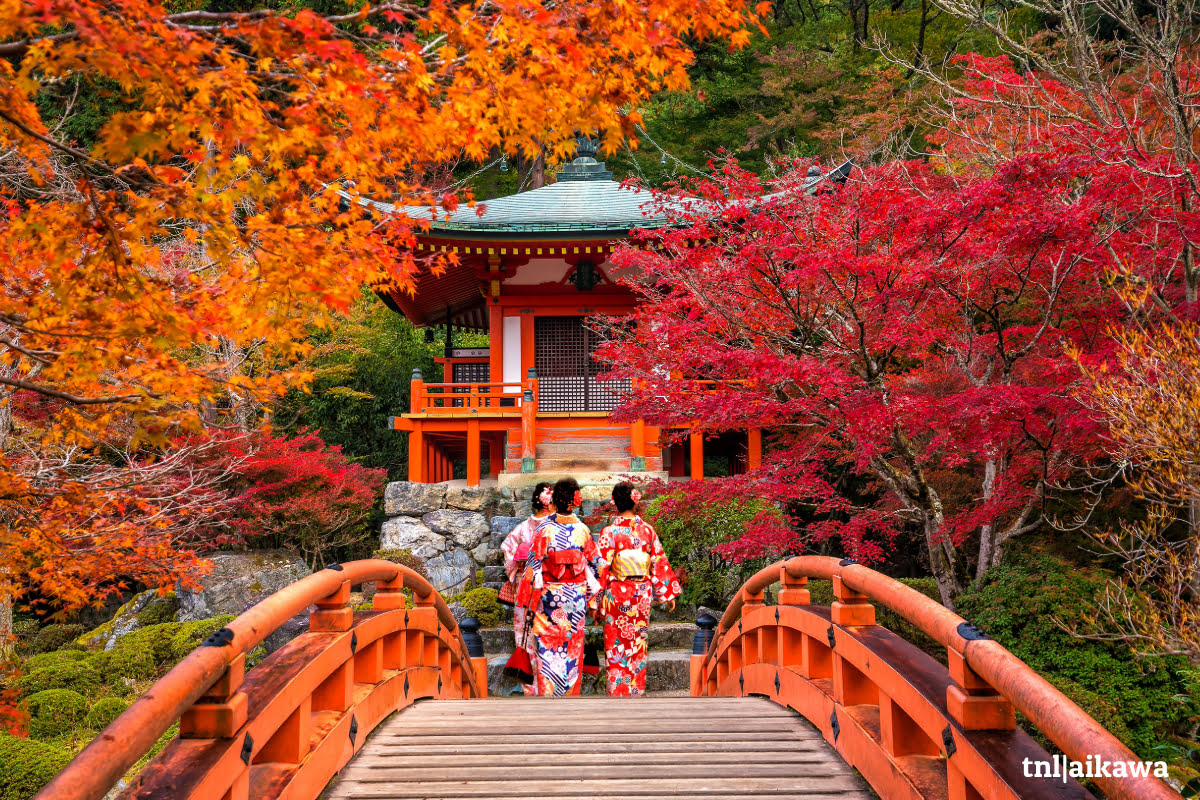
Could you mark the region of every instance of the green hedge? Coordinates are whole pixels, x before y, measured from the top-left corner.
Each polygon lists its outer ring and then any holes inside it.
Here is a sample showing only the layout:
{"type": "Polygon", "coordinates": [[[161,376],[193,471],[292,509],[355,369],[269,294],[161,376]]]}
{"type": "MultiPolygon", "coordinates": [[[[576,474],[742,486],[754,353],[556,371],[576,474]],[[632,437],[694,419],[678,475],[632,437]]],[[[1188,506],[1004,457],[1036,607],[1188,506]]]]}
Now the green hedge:
{"type": "Polygon", "coordinates": [[[498,601],[497,591],[489,588],[481,587],[463,593],[451,598],[447,602],[461,604],[469,616],[473,617],[485,628],[498,626],[505,619],[505,611],[498,601]]]}
{"type": "Polygon", "coordinates": [[[82,625],[74,624],[56,624],[46,625],[39,630],[30,647],[30,652],[37,654],[58,650],[84,633],[86,629],[82,625]]]}
{"type": "Polygon", "coordinates": [[[87,727],[97,731],[103,730],[118,716],[128,708],[129,704],[120,698],[112,697],[105,697],[96,702],[87,713],[86,720],[87,727]]]}
{"type": "Polygon", "coordinates": [[[1068,630],[1087,631],[1090,614],[1109,579],[1100,569],[1082,567],[1051,554],[1031,549],[1017,549],[960,598],[958,612],[981,628],[1050,681],[1143,758],[1162,757],[1162,748],[1172,737],[1185,732],[1200,710],[1200,685],[1196,671],[1184,657],[1140,657],[1126,644],[1078,638],[1068,630]]]}
{"type": "Polygon", "coordinates": [[[30,800],[55,775],[65,767],[72,757],[72,753],[67,749],[43,742],[0,734],[0,800],[30,800]]]}
{"type": "Polygon", "coordinates": [[[89,660],[64,660],[26,672],[17,680],[17,688],[26,696],[52,689],[68,689],[86,695],[95,694],[103,682],[100,674],[89,660]]]}
{"type": "Polygon", "coordinates": [[[81,694],[67,689],[51,689],[33,694],[23,701],[28,717],[29,734],[41,738],[53,738],[64,735],[81,726],[89,711],[89,704],[81,694]]]}

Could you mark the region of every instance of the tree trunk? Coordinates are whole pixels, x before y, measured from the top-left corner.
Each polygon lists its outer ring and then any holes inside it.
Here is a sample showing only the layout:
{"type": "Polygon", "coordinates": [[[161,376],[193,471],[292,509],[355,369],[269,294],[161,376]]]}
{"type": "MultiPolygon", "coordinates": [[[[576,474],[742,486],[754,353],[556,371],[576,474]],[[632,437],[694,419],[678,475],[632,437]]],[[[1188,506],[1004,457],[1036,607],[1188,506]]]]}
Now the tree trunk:
{"type": "MultiPolygon", "coordinates": [[[[986,572],[990,569],[996,556],[996,526],[991,523],[980,526],[980,542],[975,579],[980,580],[986,572]]],[[[982,499],[986,503],[993,497],[997,473],[997,464],[995,459],[987,459],[982,487],[982,499]]]]}

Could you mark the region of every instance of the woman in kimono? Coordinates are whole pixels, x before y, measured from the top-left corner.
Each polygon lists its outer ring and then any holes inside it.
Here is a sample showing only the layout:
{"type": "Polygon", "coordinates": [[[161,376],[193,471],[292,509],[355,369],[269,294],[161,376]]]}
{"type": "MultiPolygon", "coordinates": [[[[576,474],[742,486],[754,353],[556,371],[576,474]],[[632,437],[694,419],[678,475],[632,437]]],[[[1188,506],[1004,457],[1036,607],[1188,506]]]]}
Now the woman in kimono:
{"type": "Polygon", "coordinates": [[[600,590],[602,563],[589,529],[573,512],[582,502],[579,486],[575,480],[567,478],[557,482],[552,491],[552,504],[555,510],[538,528],[531,548],[518,600],[524,601],[534,614],[532,632],[536,649],[536,691],[539,696],[579,695],[580,691],[585,640],[585,617],[590,603],[600,590]]]}
{"type": "MultiPolygon", "coordinates": [[[[534,486],[531,502],[532,515],[514,528],[500,546],[504,554],[504,565],[509,581],[517,587],[523,577],[529,552],[537,529],[551,512],[552,487],[548,482],[540,482],[534,486]]],[[[526,650],[529,654],[531,663],[536,663],[536,651],[533,637],[526,635],[527,608],[519,603],[513,606],[515,643],[517,648],[526,650]]],[[[526,695],[537,695],[536,683],[522,687],[526,695]]]]}
{"type": "Polygon", "coordinates": [[[608,696],[639,696],[645,694],[648,626],[651,602],[667,603],[672,610],[682,588],[669,563],[655,530],[636,513],[641,494],[630,482],[621,482],[613,489],[612,498],[619,514],[600,534],[599,547],[602,560],[606,563],[605,587],[599,602],[598,616],[603,620],[606,657],[607,692],[608,696]]]}

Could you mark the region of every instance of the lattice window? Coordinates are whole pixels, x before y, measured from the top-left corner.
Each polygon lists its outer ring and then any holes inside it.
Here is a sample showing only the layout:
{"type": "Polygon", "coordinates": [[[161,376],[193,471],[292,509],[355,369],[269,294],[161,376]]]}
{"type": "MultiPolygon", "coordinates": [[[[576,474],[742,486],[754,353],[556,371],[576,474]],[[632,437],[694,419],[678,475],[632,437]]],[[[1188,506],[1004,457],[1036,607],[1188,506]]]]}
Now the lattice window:
{"type": "Polygon", "coordinates": [[[453,363],[451,383],[489,383],[490,364],[486,362],[480,363],[453,363]]]}
{"type": "Polygon", "coordinates": [[[594,354],[603,340],[602,335],[588,326],[581,316],[535,317],[535,366],[539,380],[539,410],[548,412],[567,411],[609,411],[619,405],[621,396],[630,389],[629,381],[601,381],[597,378],[605,371],[606,365],[596,360],[594,354]]]}

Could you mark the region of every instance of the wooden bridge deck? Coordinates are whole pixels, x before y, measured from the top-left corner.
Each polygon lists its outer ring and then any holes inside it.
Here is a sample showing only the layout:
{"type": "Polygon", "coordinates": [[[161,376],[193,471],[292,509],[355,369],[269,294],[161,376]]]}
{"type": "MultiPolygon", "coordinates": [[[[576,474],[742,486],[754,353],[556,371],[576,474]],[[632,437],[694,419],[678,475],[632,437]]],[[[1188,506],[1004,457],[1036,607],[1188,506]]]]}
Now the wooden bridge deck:
{"type": "Polygon", "coordinates": [[[869,800],[873,795],[811,725],[797,715],[761,698],[652,697],[633,700],[600,698],[510,699],[422,702],[399,713],[381,725],[324,796],[330,800],[487,800],[491,798],[593,798],[597,800],[623,800],[627,798],[699,798],[797,800],[869,800]]]}

